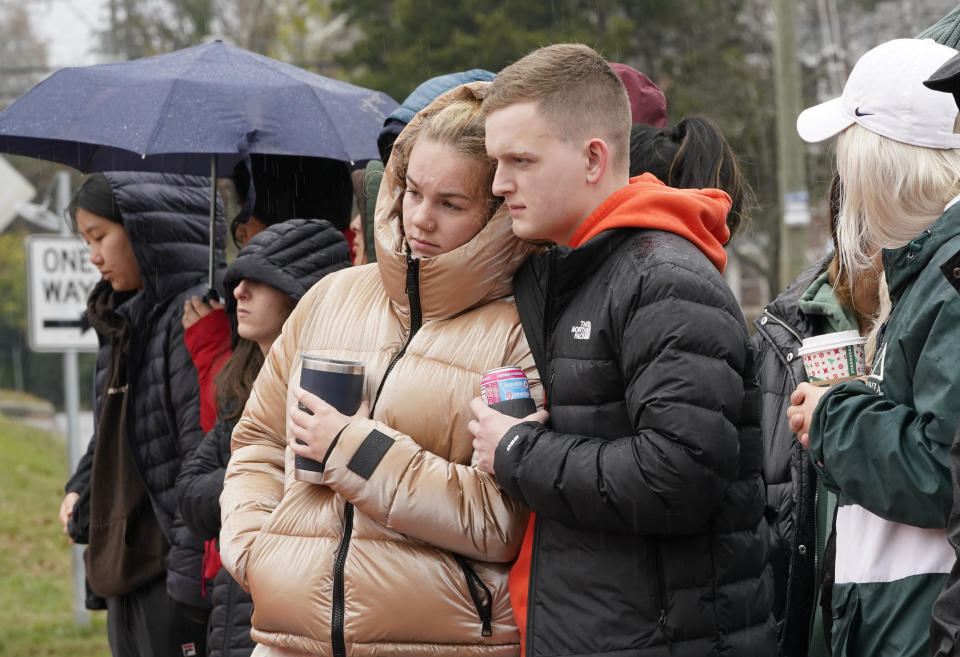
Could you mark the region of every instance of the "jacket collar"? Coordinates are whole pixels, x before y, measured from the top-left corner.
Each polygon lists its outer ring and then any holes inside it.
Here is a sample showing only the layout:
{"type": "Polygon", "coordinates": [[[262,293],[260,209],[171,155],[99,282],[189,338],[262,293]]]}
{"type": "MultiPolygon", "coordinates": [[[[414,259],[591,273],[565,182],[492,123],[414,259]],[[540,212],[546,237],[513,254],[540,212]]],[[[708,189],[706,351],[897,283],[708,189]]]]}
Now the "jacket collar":
{"type": "MultiPolygon", "coordinates": [[[[421,258],[419,264],[419,294],[423,320],[447,318],[489,301],[512,295],[514,273],[528,256],[537,250],[537,246],[514,236],[507,207],[502,207],[487,224],[470,242],[447,253],[432,257],[421,258]]],[[[377,263],[385,291],[403,315],[409,312],[409,298],[406,284],[408,248],[402,233],[400,215],[379,218],[376,225],[377,263]]],[[[391,192],[385,181],[378,200],[378,216],[384,194],[391,192]]],[[[393,196],[388,200],[392,207],[393,196]]]]}
{"type": "Polygon", "coordinates": [[[836,294],[834,287],[829,281],[829,275],[827,271],[822,271],[798,299],[799,310],[809,317],[821,317],[823,325],[828,332],[835,332],[851,330],[859,330],[855,314],[852,309],[842,304],[836,294]]]}
{"type": "Polygon", "coordinates": [[[126,321],[122,315],[117,312],[122,305],[137,293],[132,291],[120,292],[114,291],[108,281],[100,280],[94,287],[88,298],[86,316],[91,327],[99,334],[109,339],[121,333],[124,328],[126,321]]]}
{"type": "Polygon", "coordinates": [[[895,304],[909,285],[930,262],[937,250],[945,243],[960,234],[960,204],[953,204],[929,227],[904,246],[896,249],[884,249],[882,253],[883,265],[891,301],[895,304]]]}

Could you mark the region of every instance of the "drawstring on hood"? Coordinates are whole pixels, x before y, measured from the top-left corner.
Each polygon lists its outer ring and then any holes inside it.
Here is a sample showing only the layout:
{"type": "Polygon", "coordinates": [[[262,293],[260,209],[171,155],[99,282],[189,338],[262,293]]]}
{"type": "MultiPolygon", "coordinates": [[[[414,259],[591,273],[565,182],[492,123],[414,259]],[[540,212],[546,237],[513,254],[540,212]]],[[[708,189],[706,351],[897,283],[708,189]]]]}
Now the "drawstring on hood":
{"type": "Polygon", "coordinates": [[[570,239],[569,246],[576,248],[601,232],[615,228],[628,227],[662,230],[679,235],[697,246],[721,273],[725,270],[726,254],[722,246],[730,239],[730,232],[726,224],[726,219],[732,203],[728,194],[718,189],[680,189],[668,187],[652,174],[645,173],[631,179],[628,185],[613,193],[589,215],[570,239]]]}

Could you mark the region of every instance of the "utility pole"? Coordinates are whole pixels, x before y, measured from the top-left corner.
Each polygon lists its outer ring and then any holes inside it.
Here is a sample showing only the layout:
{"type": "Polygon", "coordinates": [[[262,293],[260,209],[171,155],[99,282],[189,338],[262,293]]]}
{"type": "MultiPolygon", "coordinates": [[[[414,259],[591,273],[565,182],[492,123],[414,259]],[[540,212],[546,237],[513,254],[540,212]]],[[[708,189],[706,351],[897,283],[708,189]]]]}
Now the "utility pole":
{"type": "Polygon", "coordinates": [[[118,30],[117,7],[118,0],[110,0],[109,4],[110,14],[110,23],[111,27],[109,37],[111,55],[116,56],[119,51],[119,47],[117,35],[118,30]]]}
{"type": "MultiPolygon", "coordinates": [[[[74,473],[86,450],[86,442],[79,434],[78,418],[79,414],[79,394],[78,353],[76,349],[66,349],[63,353],[64,398],[68,449],[69,473],[74,473]]],[[[90,621],[85,603],[86,593],[86,582],[83,556],[84,548],[74,543],[71,547],[74,609],[74,619],[77,624],[88,625],[90,621]]],[[[65,169],[56,173],[56,187],[55,206],[58,217],[63,217],[70,201],[70,175],[65,169]]],[[[60,234],[72,235],[66,222],[62,221],[60,234]]]]}
{"type": "Polygon", "coordinates": [[[796,131],[796,119],[802,108],[799,65],[796,54],[796,39],[794,30],[795,0],[774,0],[775,21],[776,27],[774,43],[775,75],[775,86],[777,110],[778,187],[782,220],[779,226],[779,258],[778,269],[780,289],[784,288],[802,271],[806,264],[807,229],[810,221],[809,204],[809,193],[807,189],[804,146],[796,131]]]}

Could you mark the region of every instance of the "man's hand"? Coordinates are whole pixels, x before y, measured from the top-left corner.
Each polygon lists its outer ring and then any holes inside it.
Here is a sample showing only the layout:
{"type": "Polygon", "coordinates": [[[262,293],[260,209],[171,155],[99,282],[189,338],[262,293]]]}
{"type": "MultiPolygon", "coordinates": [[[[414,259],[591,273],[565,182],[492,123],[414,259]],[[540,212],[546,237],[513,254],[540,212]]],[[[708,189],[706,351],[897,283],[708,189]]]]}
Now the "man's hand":
{"type": "Polygon", "coordinates": [[[791,404],[786,411],[786,415],[789,421],[789,427],[797,436],[804,448],[809,449],[809,431],[812,415],[821,397],[827,392],[828,388],[814,386],[808,383],[804,382],[799,384],[791,396],[791,404]]]}
{"type": "MultiPolygon", "coordinates": [[[[61,504],[59,512],[59,518],[62,524],[64,534],[68,534],[68,525],[69,519],[72,515],[76,503],[79,497],[77,492],[71,491],[66,494],[61,504]]],[[[70,537],[70,543],[73,543],[73,539],[70,537]]]]}
{"type": "Polygon", "coordinates": [[[215,310],[222,310],[226,307],[217,300],[211,300],[209,304],[204,301],[200,296],[195,295],[185,300],[182,321],[183,328],[187,329],[209,313],[215,310]]]}
{"type": "Polygon", "coordinates": [[[288,444],[295,453],[301,456],[322,462],[334,439],[345,426],[355,419],[367,419],[370,413],[369,402],[362,401],[356,414],[351,417],[345,416],[320,398],[298,386],[293,389],[293,396],[287,406],[287,432],[288,444]],[[296,443],[297,438],[307,444],[296,443]],[[302,410],[301,404],[311,412],[302,410]]]}
{"type": "Polygon", "coordinates": [[[477,419],[468,422],[468,429],[474,437],[473,445],[478,457],[476,467],[482,471],[493,474],[495,451],[500,441],[511,428],[522,422],[533,421],[545,424],[549,416],[548,411],[540,410],[523,418],[518,419],[498,412],[488,407],[482,398],[476,397],[470,403],[470,409],[477,419]]]}

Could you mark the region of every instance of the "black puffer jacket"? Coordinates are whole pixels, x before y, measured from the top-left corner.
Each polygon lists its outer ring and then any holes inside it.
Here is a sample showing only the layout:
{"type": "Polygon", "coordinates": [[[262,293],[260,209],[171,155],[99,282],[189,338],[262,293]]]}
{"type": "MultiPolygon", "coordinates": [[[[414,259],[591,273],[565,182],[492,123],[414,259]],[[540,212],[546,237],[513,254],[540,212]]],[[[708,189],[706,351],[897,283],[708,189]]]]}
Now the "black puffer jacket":
{"type": "Polygon", "coordinates": [[[807,655],[811,620],[814,610],[816,586],[816,527],[815,498],[818,478],[807,454],[790,430],[785,413],[790,395],[799,383],[807,380],[802,358],[797,353],[803,339],[824,333],[822,318],[805,314],[798,305],[799,297],[829,262],[829,258],[808,268],[777,297],[754,323],[757,332],[752,339],[758,355],[762,401],[762,425],[764,452],[764,478],[767,488],[767,504],[776,519],[771,522],[771,563],[773,567],[775,586],[774,614],[779,628],[780,656],[798,657],[807,655]]]}
{"type": "MultiPolygon", "coordinates": [[[[207,178],[154,173],[106,172],[140,269],[143,289],[116,309],[127,322],[130,334],[128,359],[128,394],[131,401],[127,409],[125,433],[137,469],[144,481],[153,510],[171,548],[167,559],[167,586],[169,595],[177,601],[196,606],[207,606],[201,594],[202,543],[186,529],[177,511],[175,481],[184,459],[190,455],[203,437],[199,419],[198,375],[184,343],[181,319],[184,302],[190,296],[203,294],[207,288],[209,217],[209,183],[207,178]]],[[[68,530],[75,541],[85,543],[92,460],[96,442],[96,429],[87,451],[65,489],[81,494],[68,530]]],[[[109,342],[101,341],[95,369],[95,417],[99,416],[105,369],[111,358],[109,342]]],[[[218,203],[216,263],[223,268],[225,227],[218,203]]]]}
{"type": "Polygon", "coordinates": [[[496,478],[504,490],[536,511],[527,618],[526,655],[726,655],[768,657],[776,653],[775,630],[771,614],[772,582],[767,564],[758,397],[753,356],[741,311],[720,274],[695,245],[674,234],[653,230],[611,229],[577,248],[555,247],[542,256],[531,258],[517,274],[514,290],[528,340],[535,352],[548,395],[551,428],[529,422],[514,427],[499,444],[495,460],[496,478]]]}
{"type": "MultiPolygon", "coordinates": [[[[325,220],[293,219],[270,226],[251,240],[231,263],[224,277],[230,315],[237,304],[231,290],[244,278],[254,279],[271,286],[298,301],[309,288],[325,275],[349,265],[349,247],[343,234],[331,223],[325,220]]],[[[176,484],[180,495],[180,508],[187,528],[206,541],[218,537],[221,525],[219,499],[230,454],[231,434],[236,421],[218,417],[216,424],[181,470],[176,484]]],[[[208,649],[210,657],[248,657],[255,645],[250,635],[253,600],[222,567],[214,579],[211,599],[213,607],[208,625],[208,649]]]]}
{"type": "MultiPolygon", "coordinates": [[[[220,515],[219,496],[223,488],[224,475],[230,456],[231,433],[236,421],[220,418],[182,469],[177,481],[177,487],[181,494],[181,509],[186,526],[199,537],[205,540],[217,538],[220,528],[220,515]]],[[[208,623],[208,656],[213,657],[248,657],[255,646],[250,634],[253,601],[225,569],[221,568],[207,589],[213,607],[208,623]]]]}

